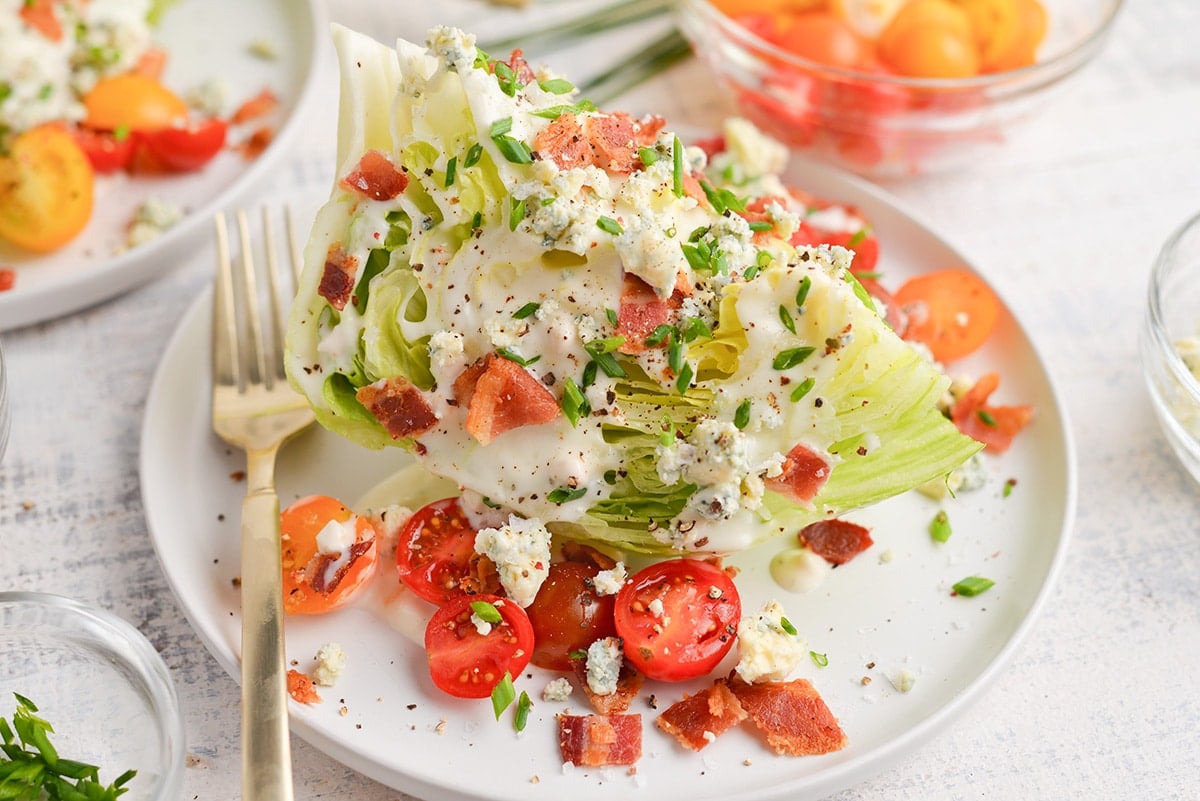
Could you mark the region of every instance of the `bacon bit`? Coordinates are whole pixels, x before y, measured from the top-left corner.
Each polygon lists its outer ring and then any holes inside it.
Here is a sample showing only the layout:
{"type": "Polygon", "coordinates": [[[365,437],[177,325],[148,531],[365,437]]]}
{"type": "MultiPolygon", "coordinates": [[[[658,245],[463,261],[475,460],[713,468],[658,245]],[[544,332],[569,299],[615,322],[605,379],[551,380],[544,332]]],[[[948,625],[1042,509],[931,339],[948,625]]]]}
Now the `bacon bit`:
{"type": "Polygon", "coordinates": [[[258,94],[242,103],[234,112],[231,118],[232,124],[241,124],[264,116],[278,107],[280,102],[278,96],[269,88],[264,88],[258,94]]]}
{"type": "Polygon", "coordinates": [[[132,71],[138,74],[158,80],[164,71],[168,55],[164,49],[157,47],[150,47],[139,56],[132,71]]]}
{"type": "Polygon", "coordinates": [[[768,489],[787,496],[802,504],[808,504],[820,490],[828,479],[832,467],[824,457],[801,444],[797,444],[786,454],[781,475],[765,479],[765,484],[768,489]]]}
{"type": "Polygon", "coordinates": [[[573,659],[572,664],[575,675],[594,710],[603,715],[627,712],[639,694],[644,682],[643,675],[627,663],[622,664],[615,691],[609,694],[600,695],[593,692],[587,682],[586,659],[573,659]]]}
{"type": "Polygon", "coordinates": [[[747,718],[748,714],[726,683],[719,679],[714,685],[691,696],[686,696],[666,709],[656,720],[658,727],[675,738],[685,747],[698,752],[721,734],[747,718]]]}
{"type": "Polygon", "coordinates": [[[535,135],[533,150],[543,158],[547,158],[554,162],[561,171],[589,165],[591,161],[591,153],[582,128],[573,113],[563,113],[535,135]]]}
{"type": "Polygon", "coordinates": [[[327,568],[337,561],[340,554],[325,554],[319,553],[309,564],[306,569],[307,577],[310,585],[316,592],[326,595],[336,590],[354,563],[361,557],[372,552],[376,546],[374,538],[367,540],[357,541],[348,548],[348,558],[330,577],[327,568]]]}
{"type": "Polygon", "coordinates": [[[323,273],[318,288],[318,294],[329,302],[335,308],[341,312],[350,299],[353,291],[358,267],[358,259],[344,251],[339,244],[333,244],[328,249],[323,273]]]}
{"type": "Polygon", "coordinates": [[[636,354],[647,350],[645,339],[659,326],[667,323],[669,316],[668,302],[659,297],[654,288],[637,276],[627,272],[624,277],[618,312],[617,332],[625,337],[625,341],[620,348],[620,352],[627,354],[636,354]]]}
{"type": "Polygon", "coordinates": [[[593,767],[609,765],[632,765],[640,758],[642,749],[641,714],[591,715],[562,715],[558,716],[560,750],[563,762],[586,767],[593,767]]]}
{"type": "MultiPolygon", "coordinates": [[[[533,70],[523,56],[523,51],[520,49],[514,49],[506,63],[513,71],[517,76],[522,84],[528,84],[536,81],[536,75],[533,70]]],[[[495,69],[493,64],[490,70],[494,75],[495,69]]]]}
{"type": "Polygon", "coordinates": [[[839,750],[847,745],[847,737],[833,715],[810,682],[804,679],[797,679],[787,682],[770,682],[758,684],[748,684],[734,675],[729,681],[730,688],[770,747],[778,754],[797,756],[823,754],[839,750]]]}
{"type": "Polygon", "coordinates": [[[403,377],[395,376],[360,388],[356,393],[356,398],[384,427],[392,438],[396,440],[418,436],[433,427],[438,419],[420,389],[403,377]]]}
{"type": "Polygon", "coordinates": [[[616,114],[609,116],[588,117],[584,127],[592,152],[592,163],[612,174],[624,174],[633,172],[635,165],[640,166],[635,138],[634,121],[626,114],[616,114]]]}
{"type": "Polygon", "coordinates": [[[516,428],[547,423],[556,418],[562,413],[555,396],[527,370],[508,359],[492,354],[488,355],[468,368],[454,383],[455,396],[462,403],[465,397],[468,408],[465,428],[480,444],[487,445],[499,435],[516,428]]]}
{"type": "Polygon", "coordinates": [[[701,181],[704,177],[703,173],[699,172],[693,173],[685,173],[682,177],[682,183],[685,196],[692,198],[702,205],[711,205],[701,185],[701,181]]]}
{"type": "Polygon", "coordinates": [[[16,273],[14,269],[10,268],[0,268],[0,292],[11,290],[15,286],[16,280],[16,273]]]}
{"type": "Polygon", "coordinates": [[[987,400],[999,385],[999,375],[993,372],[983,376],[952,407],[951,418],[961,432],[985,444],[987,449],[1000,454],[1009,448],[1014,437],[1028,424],[1034,413],[1033,405],[1001,406],[988,405],[987,400]]]}
{"type": "Polygon", "coordinates": [[[274,138],[274,129],[270,126],[264,126],[257,129],[246,139],[233,148],[239,152],[248,160],[256,158],[262,154],[270,145],[274,138]]]}
{"type": "Polygon", "coordinates": [[[48,39],[55,42],[61,41],[63,36],[62,26],[54,12],[54,0],[23,0],[19,13],[20,18],[30,27],[35,29],[48,39]]]}
{"type": "Polygon", "coordinates": [[[640,146],[651,146],[655,144],[659,134],[666,125],[666,119],[658,115],[648,115],[634,122],[634,134],[636,144],[640,146]]]}
{"type": "Polygon", "coordinates": [[[797,535],[800,546],[808,548],[826,560],[837,565],[843,564],[873,544],[869,530],[862,526],[848,521],[837,519],[830,519],[815,522],[803,528],[797,535]]]}
{"type": "Polygon", "coordinates": [[[342,187],[350,191],[356,192],[375,200],[392,200],[406,189],[408,182],[408,176],[393,163],[387,155],[378,150],[370,150],[365,153],[352,171],[339,182],[342,187]]]}
{"type": "MultiPolygon", "coordinates": [[[[584,117],[582,122],[573,113],[563,113],[535,136],[533,149],[541,158],[552,160],[561,169],[565,170],[585,166],[597,166],[612,174],[626,174],[642,167],[637,151],[637,147],[653,144],[665,122],[659,117],[649,116],[638,122],[625,113],[584,117]]],[[[703,198],[703,193],[698,184],[696,188],[703,198]]]]}
{"type": "Polygon", "coordinates": [[[288,693],[296,702],[309,705],[323,701],[315,688],[315,683],[311,677],[295,669],[288,669],[286,676],[288,693]]]}

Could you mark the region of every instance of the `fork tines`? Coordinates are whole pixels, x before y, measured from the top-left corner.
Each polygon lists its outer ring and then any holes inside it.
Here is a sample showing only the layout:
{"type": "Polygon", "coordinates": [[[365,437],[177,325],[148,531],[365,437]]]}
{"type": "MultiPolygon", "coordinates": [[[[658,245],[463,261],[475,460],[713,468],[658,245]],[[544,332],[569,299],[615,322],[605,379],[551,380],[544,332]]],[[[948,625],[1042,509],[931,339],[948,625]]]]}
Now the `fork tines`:
{"type": "Polygon", "coordinates": [[[247,385],[260,384],[271,390],[277,381],[286,381],[283,360],[283,346],[287,306],[299,276],[300,260],[290,208],[283,211],[286,246],[285,258],[290,265],[287,275],[281,275],[278,237],[270,209],[262,209],[263,248],[257,260],[246,212],[238,209],[235,214],[237,229],[237,253],[233,250],[225,214],[219,211],[215,216],[218,265],[215,287],[213,320],[214,333],[224,331],[214,340],[226,343],[228,347],[213,347],[213,374],[218,383],[235,385],[242,391],[247,385]],[[265,262],[266,292],[260,293],[261,268],[259,262],[265,262]],[[263,327],[264,304],[269,314],[269,326],[263,327]],[[245,342],[250,346],[238,349],[237,342],[245,342]]]}

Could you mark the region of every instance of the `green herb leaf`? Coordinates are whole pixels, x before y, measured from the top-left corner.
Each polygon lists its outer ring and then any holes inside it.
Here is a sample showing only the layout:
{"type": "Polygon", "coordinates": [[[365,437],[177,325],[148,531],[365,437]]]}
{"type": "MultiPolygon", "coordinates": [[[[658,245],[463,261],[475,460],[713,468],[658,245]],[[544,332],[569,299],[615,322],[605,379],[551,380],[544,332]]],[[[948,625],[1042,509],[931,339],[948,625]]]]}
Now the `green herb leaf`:
{"type": "Polygon", "coordinates": [[[513,125],[513,121],[511,117],[507,117],[494,121],[490,127],[489,136],[494,139],[498,137],[509,133],[512,129],[513,125]]]}
{"type": "Polygon", "coordinates": [[[503,620],[502,616],[494,604],[486,601],[473,601],[469,604],[473,614],[481,620],[490,624],[500,624],[503,620]]]}
{"type": "Polygon", "coordinates": [[[954,593],[960,596],[969,597],[977,596],[991,588],[995,582],[987,578],[975,576],[971,576],[961,580],[953,585],[952,589],[954,593]]]}
{"type": "Polygon", "coordinates": [[[774,369],[780,371],[788,370],[804,362],[816,349],[810,346],[804,346],[784,350],[777,354],[772,363],[774,369]]]}
{"type": "Polygon", "coordinates": [[[501,348],[496,351],[498,355],[515,363],[523,367],[526,367],[535,363],[540,360],[540,354],[531,358],[526,358],[517,353],[509,348],[501,348]]]}
{"type": "Polygon", "coordinates": [[[685,394],[690,387],[693,376],[693,369],[690,363],[685,362],[680,371],[676,383],[676,388],[680,394],[685,394]]]}
{"type": "Polygon", "coordinates": [[[594,103],[586,99],[574,104],[562,104],[536,110],[529,112],[532,116],[554,120],[566,113],[577,114],[587,112],[596,111],[597,109],[594,103]]]}
{"type": "Polygon", "coordinates": [[[793,636],[797,636],[798,631],[788,618],[781,616],[780,623],[781,628],[787,633],[793,636]]]}
{"type": "Polygon", "coordinates": [[[532,702],[527,692],[522,691],[519,696],[514,717],[514,729],[519,732],[526,728],[529,713],[532,706],[532,702]]]}
{"type": "Polygon", "coordinates": [[[493,689],[491,693],[491,699],[496,720],[499,720],[501,715],[508,706],[512,704],[516,697],[516,693],[513,684],[511,673],[506,671],[503,678],[493,689]]]}
{"type": "Polygon", "coordinates": [[[527,211],[526,199],[517,200],[516,198],[510,198],[510,206],[509,225],[510,231],[515,231],[520,222],[526,217],[527,211]]]}
{"type": "Polygon", "coordinates": [[[749,222],[749,227],[752,232],[763,232],[771,230],[774,228],[774,224],[770,221],[763,220],[759,221],[753,221],[749,222]]]}
{"type": "Polygon", "coordinates": [[[508,161],[519,164],[532,164],[532,152],[527,144],[506,135],[492,137],[495,144],[508,161]]]}
{"type": "Polygon", "coordinates": [[[547,494],[547,499],[552,503],[560,505],[576,500],[583,497],[587,491],[586,487],[573,488],[560,487],[553,490],[547,494]]]}
{"type": "Polygon", "coordinates": [[[751,409],[751,401],[748,397],[740,403],[735,412],[734,419],[734,426],[740,430],[744,429],[749,424],[751,409]]]}
{"type": "Polygon", "coordinates": [[[822,668],[828,666],[829,661],[827,655],[810,650],[809,655],[815,665],[822,668]]]}
{"type": "Polygon", "coordinates": [[[933,540],[943,543],[947,542],[953,532],[947,514],[945,510],[939,510],[929,524],[929,532],[933,540]]]}
{"type": "Polygon", "coordinates": [[[618,312],[615,310],[610,308],[606,308],[605,313],[608,320],[612,326],[617,327],[619,324],[619,319],[618,312]]]}
{"type": "Polygon", "coordinates": [[[644,168],[648,168],[658,161],[658,156],[655,150],[650,147],[643,146],[638,148],[638,156],[644,168]]]}
{"type": "Polygon", "coordinates": [[[660,324],[645,338],[644,343],[647,347],[658,347],[669,341],[673,341],[676,336],[677,332],[674,327],[666,324],[660,324]]]}
{"type": "Polygon", "coordinates": [[[600,216],[597,220],[597,227],[606,232],[614,236],[618,236],[623,233],[623,229],[618,221],[610,217],[604,216],[600,216]]]}

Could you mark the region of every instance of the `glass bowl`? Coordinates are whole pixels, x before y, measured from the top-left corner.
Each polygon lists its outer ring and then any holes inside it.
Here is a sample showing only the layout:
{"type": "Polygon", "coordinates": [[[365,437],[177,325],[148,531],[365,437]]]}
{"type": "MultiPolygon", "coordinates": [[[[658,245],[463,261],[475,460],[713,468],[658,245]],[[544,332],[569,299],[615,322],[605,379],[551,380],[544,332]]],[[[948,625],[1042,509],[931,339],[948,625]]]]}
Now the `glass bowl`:
{"type": "Polygon", "coordinates": [[[981,160],[1005,145],[1015,129],[1099,51],[1124,0],[1042,0],[1049,24],[1035,65],[967,78],[924,79],[825,66],[778,48],[720,11],[707,0],[681,0],[678,13],[680,29],[736,102],[739,112],[767,133],[804,154],[871,177],[891,177],[948,170],[981,160]]]}
{"type": "Polygon", "coordinates": [[[7,387],[6,371],[2,348],[0,348],[0,461],[2,461],[5,452],[9,434],[10,424],[10,414],[7,387]]]}
{"type": "Polygon", "coordinates": [[[57,595],[25,592],[0,592],[0,716],[11,723],[17,705],[16,692],[37,705],[39,715],[55,729],[49,740],[61,757],[99,766],[99,781],[106,787],[129,768],[137,771],[121,801],[178,801],[185,763],[184,733],[176,693],[166,667],[152,645],[130,624],[110,613],[57,595]]]}
{"type": "Polygon", "coordinates": [[[1156,415],[1167,439],[1186,468],[1196,480],[1200,482],[1200,213],[1186,222],[1172,234],[1159,253],[1150,273],[1147,310],[1140,339],[1143,370],[1156,415]]]}

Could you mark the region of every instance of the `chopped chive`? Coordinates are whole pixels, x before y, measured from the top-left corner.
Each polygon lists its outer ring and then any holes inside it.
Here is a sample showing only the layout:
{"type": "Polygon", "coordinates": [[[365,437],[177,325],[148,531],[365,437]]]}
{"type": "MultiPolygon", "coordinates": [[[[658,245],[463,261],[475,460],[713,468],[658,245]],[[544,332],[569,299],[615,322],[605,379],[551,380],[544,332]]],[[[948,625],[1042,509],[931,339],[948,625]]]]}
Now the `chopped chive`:
{"type": "Polygon", "coordinates": [[[761,232],[768,231],[774,228],[774,224],[772,222],[763,220],[764,221],[753,221],[749,222],[749,227],[752,232],[761,232]]]}
{"type": "Polygon", "coordinates": [[[690,317],[683,326],[683,337],[685,342],[691,342],[700,337],[708,338],[712,339],[714,335],[708,324],[702,319],[698,317],[690,317]]]}
{"type": "Polygon", "coordinates": [[[512,313],[512,317],[516,319],[525,319],[535,314],[540,309],[540,303],[530,301],[512,313]]]}
{"type": "Polygon", "coordinates": [[[665,324],[660,324],[645,338],[644,343],[647,347],[657,347],[669,341],[673,341],[677,333],[675,327],[665,324]]]}
{"type": "Polygon", "coordinates": [[[546,197],[541,200],[540,203],[541,206],[544,207],[551,205],[557,200],[553,197],[546,197]]]}
{"type": "Polygon", "coordinates": [[[685,394],[690,387],[693,376],[693,369],[690,363],[684,362],[678,376],[676,383],[676,388],[680,394],[685,394]]]}
{"type": "Polygon", "coordinates": [[[684,364],[685,348],[685,344],[672,336],[668,349],[668,364],[673,372],[678,374],[682,372],[684,364]]]}
{"type": "Polygon", "coordinates": [[[586,649],[578,649],[568,652],[568,658],[572,660],[586,660],[587,656],[587,652],[586,649]]]}
{"type": "Polygon", "coordinates": [[[626,338],[620,335],[590,341],[584,344],[585,350],[593,357],[604,354],[610,354],[618,350],[621,346],[625,344],[626,338]]]}
{"type": "Polygon", "coordinates": [[[492,603],[485,601],[472,601],[469,605],[474,615],[485,622],[492,624],[497,624],[502,623],[503,619],[499,611],[492,603]]]}
{"type": "Polygon", "coordinates": [[[483,148],[482,144],[477,142],[470,147],[465,157],[463,166],[466,168],[472,167],[477,164],[481,157],[483,152],[483,148]]]}
{"type": "Polygon", "coordinates": [[[525,198],[518,201],[515,197],[510,199],[510,208],[509,225],[510,231],[515,231],[520,222],[526,217],[527,211],[527,207],[525,198]]]}
{"type": "Polygon", "coordinates": [[[1002,491],[1002,497],[1006,498],[1010,496],[1017,483],[1016,478],[1008,478],[1004,483],[1002,491]]]}
{"type": "Polygon", "coordinates": [[[650,147],[643,146],[638,148],[638,156],[644,168],[648,168],[658,161],[658,156],[655,150],[650,147]]]}
{"type": "Polygon", "coordinates": [[[794,388],[790,395],[790,402],[797,402],[806,396],[812,389],[815,385],[815,379],[812,377],[808,377],[794,388]]]}
{"type": "Polygon", "coordinates": [[[939,542],[943,543],[947,542],[953,532],[947,514],[944,510],[939,510],[932,520],[929,526],[929,532],[933,540],[939,542]]]}
{"type": "Polygon", "coordinates": [[[590,100],[583,100],[575,104],[562,104],[536,110],[529,112],[532,116],[554,120],[563,115],[569,113],[573,114],[585,112],[596,111],[596,106],[590,100]]]}
{"type": "Polygon", "coordinates": [[[471,222],[471,229],[474,230],[481,228],[482,224],[482,212],[477,211],[473,216],[471,222]]]}
{"type": "Polygon", "coordinates": [[[681,249],[690,267],[697,272],[710,272],[711,269],[709,260],[699,246],[691,244],[681,243],[681,249]]]}
{"type": "Polygon", "coordinates": [[[598,368],[598,363],[594,360],[585,365],[581,378],[581,388],[585,389],[593,384],[597,376],[598,368]]]}
{"type": "Polygon", "coordinates": [[[499,720],[501,715],[504,711],[517,698],[510,671],[506,671],[503,678],[493,689],[491,693],[492,704],[496,719],[499,720]]]}
{"type": "Polygon", "coordinates": [[[740,430],[745,429],[749,422],[751,410],[751,400],[747,398],[741,402],[735,411],[734,420],[734,426],[740,430]]]}
{"type": "Polygon", "coordinates": [[[753,279],[759,270],[759,266],[756,264],[751,264],[744,269],[742,275],[744,280],[748,281],[753,279]]]}
{"type": "Polygon", "coordinates": [[[952,589],[954,593],[960,596],[969,597],[977,596],[991,588],[995,582],[987,578],[975,576],[971,576],[961,580],[953,585],[952,589]]]}
{"type": "Polygon", "coordinates": [[[986,426],[994,428],[998,425],[994,416],[986,409],[979,409],[976,413],[979,420],[986,426]]]}
{"type": "Polygon", "coordinates": [[[574,91],[575,87],[572,83],[564,79],[557,78],[537,82],[539,86],[543,91],[558,95],[567,94],[574,91]]]}
{"type": "Polygon", "coordinates": [[[798,309],[802,310],[808,295],[811,288],[811,276],[805,276],[800,283],[796,294],[795,303],[798,309]]]}
{"type": "Polygon", "coordinates": [[[792,334],[796,334],[796,327],[792,316],[786,306],[781,304],[778,311],[781,322],[792,334]]]}
{"type": "Polygon", "coordinates": [[[868,228],[862,228],[855,232],[848,242],[848,247],[852,248],[861,243],[868,237],[868,228]]]}
{"type": "Polygon", "coordinates": [[[530,697],[526,691],[522,691],[518,699],[514,719],[514,729],[519,732],[524,730],[527,724],[529,714],[532,704],[530,697]]]}
{"type": "Polygon", "coordinates": [[[570,377],[567,377],[564,383],[564,391],[560,405],[565,415],[574,428],[581,419],[591,413],[590,405],[586,397],[570,377]]]}
{"type": "Polygon", "coordinates": [[[131,132],[130,126],[123,124],[117,126],[113,131],[113,139],[118,142],[123,142],[130,136],[131,132]]]}
{"type": "Polygon", "coordinates": [[[798,632],[794,625],[785,617],[781,617],[780,622],[780,626],[785,632],[791,635],[796,636],[798,632]]]}
{"type": "Polygon", "coordinates": [[[674,136],[672,152],[673,162],[673,192],[676,197],[682,197],[684,193],[683,180],[683,151],[682,144],[678,136],[674,136]]]}
{"type": "Polygon", "coordinates": [[[492,137],[495,144],[508,161],[519,164],[532,164],[532,152],[527,144],[506,135],[492,137]]]}
{"type": "Polygon", "coordinates": [[[587,492],[586,487],[570,488],[560,487],[553,490],[547,494],[547,500],[558,505],[560,505],[582,498],[587,492]]]}
{"type": "Polygon", "coordinates": [[[447,188],[451,187],[455,182],[457,166],[457,156],[453,156],[448,160],[444,185],[447,188]]]}
{"type": "Polygon", "coordinates": [[[509,348],[501,348],[496,351],[498,355],[523,367],[526,367],[535,363],[540,360],[540,355],[530,358],[526,358],[517,353],[509,348]]]}
{"type": "Polygon", "coordinates": [[[512,129],[513,125],[513,121],[511,117],[506,117],[495,121],[491,125],[489,133],[490,137],[494,139],[501,136],[509,133],[512,129]]]}
{"type": "Polygon", "coordinates": [[[787,370],[800,364],[808,358],[816,349],[810,346],[803,346],[784,350],[777,354],[772,363],[773,368],[780,371],[787,370]]]}
{"type": "Polygon", "coordinates": [[[618,221],[610,217],[604,216],[600,216],[597,220],[597,227],[606,232],[614,236],[618,236],[623,233],[623,229],[618,221]]]}
{"type": "Polygon", "coordinates": [[[815,665],[822,668],[828,666],[828,659],[827,655],[810,650],[809,655],[815,665]]]}
{"type": "Polygon", "coordinates": [[[610,323],[615,327],[619,325],[619,319],[618,312],[615,310],[610,308],[606,308],[605,311],[606,316],[610,323]]]}

